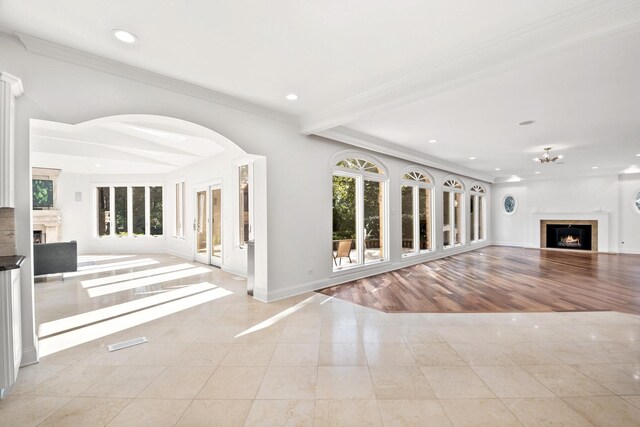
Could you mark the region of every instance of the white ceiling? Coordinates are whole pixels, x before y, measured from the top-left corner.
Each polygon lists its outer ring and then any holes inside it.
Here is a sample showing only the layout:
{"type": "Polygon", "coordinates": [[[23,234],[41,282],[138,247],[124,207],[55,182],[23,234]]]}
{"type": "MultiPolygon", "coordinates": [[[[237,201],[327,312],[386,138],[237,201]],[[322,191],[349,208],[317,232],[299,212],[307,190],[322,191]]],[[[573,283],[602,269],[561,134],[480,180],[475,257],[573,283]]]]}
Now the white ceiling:
{"type": "Polygon", "coordinates": [[[530,159],[546,145],[566,151],[566,164],[546,169],[545,173],[582,173],[586,164],[616,171],[633,162],[640,151],[639,121],[632,116],[638,109],[637,85],[640,18],[639,0],[538,0],[534,1],[468,0],[343,1],[251,0],[242,1],[64,0],[0,0],[0,29],[7,32],[19,32],[198,85],[293,115],[300,121],[303,133],[322,133],[348,128],[397,148],[436,158],[500,178],[510,174],[530,175],[536,166],[530,159]],[[125,45],[112,38],[111,29],[127,28],[140,38],[137,44],[125,45]],[[513,124],[531,118],[538,123],[521,129],[513,124]],[[290,91],[299,95],[299,101],[291,102],[283,98],[290,91]],[[424,142],[431,138],[439,139],[435,146],[424,142]],[[497,155],[501,161],[490,160],[497,155]]]}
{"type": "Polygon", "coordinates": [[[39,120],[32,121],[31,132],[32,154],[32,165],[36,167],[60,169],[67,173],[98,174],[164,174],[225,151],[226,147],[222,144],[187,131],[183,128],[164,124],[152,123],[137,116],[123,117],[113,120],[99,120],[75,125],[39,120]]]}

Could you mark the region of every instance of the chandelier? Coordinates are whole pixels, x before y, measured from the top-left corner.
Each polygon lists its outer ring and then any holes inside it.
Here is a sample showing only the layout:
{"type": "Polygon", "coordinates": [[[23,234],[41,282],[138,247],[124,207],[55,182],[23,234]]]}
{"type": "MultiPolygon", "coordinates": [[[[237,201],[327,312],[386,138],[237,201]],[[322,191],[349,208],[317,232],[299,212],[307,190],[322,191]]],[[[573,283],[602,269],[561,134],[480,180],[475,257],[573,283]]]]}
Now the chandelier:
{"type": "Polygon", "coordinates": [[[562,157],[564,156],[560,155],[553,157],[549,154],[551,147],[546,147],[548,148],[544,148],[545,153],[541,157],[537,157],[533,159],[535,161],[543,164],[548,163],[554,163],[558,160],[564,158],[562,157]]]}

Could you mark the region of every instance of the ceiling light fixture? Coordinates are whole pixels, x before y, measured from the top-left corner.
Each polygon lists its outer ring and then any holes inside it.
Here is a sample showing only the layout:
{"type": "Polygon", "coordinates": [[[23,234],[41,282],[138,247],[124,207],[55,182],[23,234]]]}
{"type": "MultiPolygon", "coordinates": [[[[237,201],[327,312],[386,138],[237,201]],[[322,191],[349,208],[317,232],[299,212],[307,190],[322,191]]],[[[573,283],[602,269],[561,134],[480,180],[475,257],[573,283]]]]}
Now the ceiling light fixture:
{"type": "Polygon", "coordinates": [[[597,170],[595,169],[599,169],[599,166],[593,166],[592,169],[597,170]]]}
{"type": "Polygon", "coordinates": [[[540,174],[542,172],[538,171],[533,172],[536,174],[540,174]]]}
{"type": "Polygon", "coordinates": [[[640,157],[640,153],[639,153],[634,156],[639,157],[640,157]]]}
{"type": "MultiPolygon", "coordinates": [[[[430,143],[436,143],[437,141],[436,139],[432,139],[427,141],[430,143]]],[[[639,157],[640,155],[640,154],[638,155],[639,157]]]]}
{"type": "Polygon", "coordinates": [[[286,99],[292,101],[298,100],[298,96],[296,94],[292,93],[286,95],[286,99]]]}
{"type": "Polygon", "coordinates": [[[523,126],[531,125],[537,122],[533,120],[527,120],[525,121],[519,122],[518,125],[523,126]]]}
{"type": "Polygon", "coordinates": [[[469,157],[469,160],[474,160],[477,158],[475,157],[471,156],[473,157],[469,157]]]}
{"type": "Polygon", "coordinates": [[[496,168],[493,170],[498,171],[502,170],[500,169],[502,168],[496,168]]]}
{"type": "Polygon", "coordinates": [[[95,164],[95,167],[99,167],[102,165],[99,164],[95,164]]]}
{"type": "Polygon", "coordinates": [[[114,37],[123,42],[128,44],[132,44],[136,42],[138,38],[136,35],[128,31],[120,29],[114,29],[113,32],[114,37]]]}
{"type": "Polygon", "coordinates": [[[551,147],[548,147],[544,148],[545,153],[541,157],[537,157],[533,159],[533,160],[542,164],[549,163],[554,163],[558,160],[564,158],[562,157],[564,156],[560,155],[553,157],[549,154],[551,147]]]}

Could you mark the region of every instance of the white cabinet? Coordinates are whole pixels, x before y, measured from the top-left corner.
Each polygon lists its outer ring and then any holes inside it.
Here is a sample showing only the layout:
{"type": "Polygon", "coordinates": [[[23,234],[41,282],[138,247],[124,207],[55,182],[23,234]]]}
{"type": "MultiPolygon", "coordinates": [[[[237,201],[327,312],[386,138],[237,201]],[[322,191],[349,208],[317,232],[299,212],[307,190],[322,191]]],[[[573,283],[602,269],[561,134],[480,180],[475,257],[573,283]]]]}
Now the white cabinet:
{"type": "Polygon", "coordinates": [[[14,384],[17,378],[18,371],[21,361],[22,349],[21,311],[20,288],[20,268],[14,268],[12,269],[0,271],[0,398],[4,397],[10,386],[14,384]]]}

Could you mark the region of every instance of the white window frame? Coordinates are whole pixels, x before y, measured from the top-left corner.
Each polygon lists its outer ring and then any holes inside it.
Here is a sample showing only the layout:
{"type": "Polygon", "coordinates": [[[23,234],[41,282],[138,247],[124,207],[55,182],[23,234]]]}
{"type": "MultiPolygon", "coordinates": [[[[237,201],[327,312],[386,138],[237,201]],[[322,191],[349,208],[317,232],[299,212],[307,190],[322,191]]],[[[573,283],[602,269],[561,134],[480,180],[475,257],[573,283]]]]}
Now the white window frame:
{"type": "Polygon", "coordinates": [[[357,262],[349,266],[333,265],[333,272],[336,273],[358,269],[370,268],[384,263],[388,263],[390,259],[389,248],[389,231],[390,227],[389,220],[389,180],[388,171],[382,162],[368,155],[358,152],[349,151],[339,153],[333,156],[332,161],[331,176],[341,176],[355,179],[356,183],[356,246],[357,262]],[[378,182],[383,184],[383,208],[384,214],[383,233],[383,245],[382,250],[385,257],[367,263],[365,260],[364,215],[364,180],[378,182]],[[378,173],[336,166],[339,162],[350,158],[354,158],[364,160],[373,164],[382,172],[378,173]]]}
{"type": "Polygon", "coordinates": [[[92,189],[93,234],[94,238],[103,239],[120,239],[135,238],[139,239],[152,238],[162,238],[165,236],[166,224],[165,205],[166,197],[163,183],[142,183],[138,184],[122,183],[101,183],[91,185],[92,189]],[[163,233],[159,235],[150,235],[150,187],[162,187],[163,222],[162,227],[163,233]],[[133,200],[132,191],[133,187],[145,187],[145,235],[133,235],[133,200]],[[100,236],[97,230],[98,226],[97,217],[98,219],[97,192],[97,188],[109,188],[110,210],[110,229],[111,233],[108,235],[100,236]],[[115,209],[115,188],[123,188],[127,188],[127,236],[119,236],[115,234],[116,227],[115,209]]]}
{"type": "MultiPolygon", "coordinates": [[[[413,243],[414,245],[413,252],[402,253],[403,258],[434,252],[436,246],[436,242],[434,230],[434,219],[435,215],[434,193],[435,185],[432,176],[423,169],[418,167],[411,166],[403,169],[401,173],[401,192],[403,187],[411,187],[413,200],[413,243]],[[431,223],[431,230],[429,230],[431,238],[431,249],[424,250],[420,249],[420,223],[419,212],[420,208],[419,203],[419,189],[427,189],[429,192],[431,223]],[[404,179],[405,175],[410,173],[418,173],[424,176],[429,182],[420,181],[413,179],[404,179]]],[[[401,221],[401,252],[402,250],[402,199],[401,201],[400,215],[401,221]]]]}
{"type": "Polygon", "coordinates": [[[471,187],[470,194],[470,199],[473,199],[476,210],[473,223],[470,225],[473,231],[471,235],[477,237],[469,242],[472,244],[478,243],[486,240],[486,227],[487,223],[486,216],[486,190],[484,186],[478,183],[474,183],[471,187]],[[480,216],[482,219],[482,228],[480,228],[480,216]],[[480,230],[482,230],[482,235],[480,235],[480,230]]]}
{"type": "MultiPolygon", "coordinates": [[[[444,250],[465,245],[466,234],[465,229],[466,218],[465,213],[465,191],[463,181],[459,178],[455,176],[447,176],[443,181],[443,204],[444,202],[444,193],[446,192],[450,193],[449,202],[449,223],[451,228],[450,233],[450,241],[454,243],[443,247],[444,250]],[[455,194],[461,194],[460,201],[461,205],[460,210],[461,214],[459,231],[460,237],[460,242],[454,242],[455,236],[454,230],[455,222],[455,194]],[[460,188],[455,187],[453,183],[457,183],[460,187],[460,188]]],[[[444,224],[443,226],[442,232],[443,236],[443,244],[444,242],[444,224]]]]}
{"type": "Polygon", "coordinates": [[[244,161],[235,163],[236,168],[235,179],[235,184],[237,201],[235,209],[236,214],[235,217],[235,229],[237,234],[236,241],[240,249],[246,249],[245,241],[241,241],[242,234],[239,229],[244,226],[240,218],[241,211],[239,198],[240,196],[240,168],[244,166],[248,166],[248,224],[249,228],[248,232],[247,241],[254,241],[254,161],[244,161]]]}
{"type": "Polygon", "coordinates": [[[185,239],[186,237],[185,217],[186,211],[185,206],[186,182],[185,178],[181,178],[173,182],[174,196],[174,201],[176,202],[174,214],[173,233],[173,237],[179,239],[185,239]]]}

